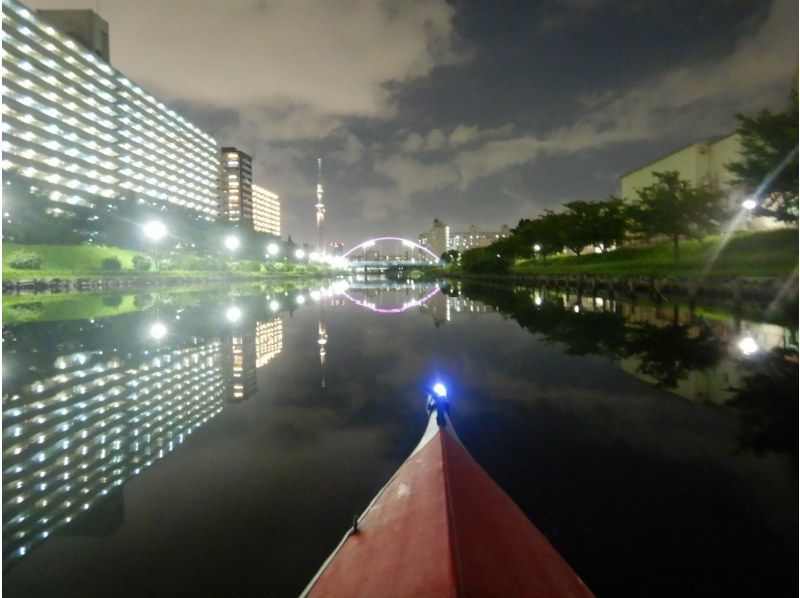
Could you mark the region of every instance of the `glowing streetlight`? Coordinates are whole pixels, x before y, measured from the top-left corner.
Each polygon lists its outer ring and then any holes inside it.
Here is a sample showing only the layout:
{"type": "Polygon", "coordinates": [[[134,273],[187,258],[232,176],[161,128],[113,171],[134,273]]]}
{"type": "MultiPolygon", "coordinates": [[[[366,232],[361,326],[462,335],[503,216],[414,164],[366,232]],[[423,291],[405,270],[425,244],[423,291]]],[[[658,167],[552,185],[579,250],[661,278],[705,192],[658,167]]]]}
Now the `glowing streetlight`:
{"type": "Polygon", "coordinates": [[[534,244],[533,249],[537,252],[541,251],[541,245],[537,243],[538,244],[534,244]]]}
{"type": "Polygon", "coordinates": [[[748,198],[742,202],[742,207],[747,210],[750,211],[754,210],[758,205],[756,201],[752,198],[748,198]]]}
{"type": "Polygon", "coordinates": [[[240,240],[236,236],[230,235],[225,238],[224,243],[226,248],[231,251],[235,251],[240,245],[240,240]]]}
{"type": "Polygon", "coordinates": [[[275,312],[279,310],[280,308],[280,303],[274,300],[270,302],[269,306],[271,311],[275,312]]]}
{"type": "Polygon", "coordinates": [[[160,340],[165,337],[168,331],[166,326],[159,322],[155,322],[151,327],[149,331],[151,337],[156,340],[160,340]]]}
{"type": "Polygon", "coordinates": [[[225,315],[228,320],[233,323],[237,322],[241,317],[242,313],[240,309],[236,306],[232,306],[227,310],[225,315]]]}
{"type": "Polygon", "coordinates": [[[750,356],[757,352],[760,348],[758,344],[752,336],[747,336],[738,341],[738,347],[742,354],[746,356],[750,356]]]}
{"type": "Polygon", "coordinates": [[[294,253],[295,257],[299,260],[301,260],[306,257],[304,256],[306,255],[304,250],[300,248],[296,249],[294,253]]]}
{"type": "Polygon", "coordinates": [[[296,303],[299,305],[303,305],[306,301],[306,299],[304,295],[298,295],[296,298],[296,303]]]}
{"type": "Polygon", "coordinates": [[[310,292],[310,296],[314,301],[318,301],[321,299],[322,295],[319,290],[315,290],[310,292]]]}
{"type": "Polygon", "coordinates": [[[278,254],[280,250],[279,246],[275,243],[271,243],[267,246],[267,250],[269,254],[269,255],[274,256],[278,254]]]}
{"type": "Polygon", "coordinates": [[[143,225],[144,234],[147,238],[153,241],[158,241],[168,233],[166,227],[161,221],[150,221],[143,225]]]}

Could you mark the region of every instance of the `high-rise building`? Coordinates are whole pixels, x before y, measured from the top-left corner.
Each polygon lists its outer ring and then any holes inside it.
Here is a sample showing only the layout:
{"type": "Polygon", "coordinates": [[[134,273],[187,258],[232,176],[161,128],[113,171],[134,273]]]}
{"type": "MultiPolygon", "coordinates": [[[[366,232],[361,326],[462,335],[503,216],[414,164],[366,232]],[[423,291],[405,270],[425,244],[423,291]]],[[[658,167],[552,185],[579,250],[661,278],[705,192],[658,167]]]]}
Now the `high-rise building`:
{"type": "Polygon", "coordinates": [[[103,210],[123,199],[155,205],[171,205],[208,219],[216,219],[219,202],[219,148],[214,139],[167,107],[81,44],[15,0],[2,0],[3,72],[2,170],[28,180],[52,200],[103,210]]]}
{"type": "Polygon", "coordinates": [[[419,235],[419,244],[428,249],[437,256],[440,257],[444,252],[448,250],[450,243],[450,228],[437,218],[435,218],[432,227],[430,231],[419,235]]]}
{"type": "Polygon", "coordinates": [[[87,49],[106,62],[110,64],[109,28],[107,22],[91,10],[37,10],[38,16],[82,45],[87,49]]]}
{"type": "Polygon", "coordinates": [[[470,249],[488,246],[502,238],[510,236],[510,232],[507,225],[503,225],[500,231],[480,231],[474,225],[464,232],[455,232],[450,235],[448,249],[462,252],[470,249]]]}
{"type": "Polygon", "coordinates": [[[252,157],[234,147],[222,147],[221,152],[220,216],[222,220],[233,222],[253,222],[252,157]]]}
{"type": "Polygon", "coordinates": [[[268,233],[280,237],[281,235],[281,209],[280,200],[278,195],[268,190],[257,185],[252,185],[252,192],[253,227],[255,231],[268,233]]]}

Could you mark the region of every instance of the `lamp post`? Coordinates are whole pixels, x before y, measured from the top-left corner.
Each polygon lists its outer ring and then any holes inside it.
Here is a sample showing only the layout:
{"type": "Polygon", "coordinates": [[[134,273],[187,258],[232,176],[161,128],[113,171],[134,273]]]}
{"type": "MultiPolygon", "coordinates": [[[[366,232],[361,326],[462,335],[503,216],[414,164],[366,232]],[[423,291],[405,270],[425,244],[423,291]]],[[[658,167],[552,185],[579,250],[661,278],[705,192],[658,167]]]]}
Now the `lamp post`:
{"type": "Polygon", "coordinates": [[[280,251],[280,247],[275,243],[270,243],[267,247],[267,251],[269,255],[273,257],[277,255],[280,251]]]}

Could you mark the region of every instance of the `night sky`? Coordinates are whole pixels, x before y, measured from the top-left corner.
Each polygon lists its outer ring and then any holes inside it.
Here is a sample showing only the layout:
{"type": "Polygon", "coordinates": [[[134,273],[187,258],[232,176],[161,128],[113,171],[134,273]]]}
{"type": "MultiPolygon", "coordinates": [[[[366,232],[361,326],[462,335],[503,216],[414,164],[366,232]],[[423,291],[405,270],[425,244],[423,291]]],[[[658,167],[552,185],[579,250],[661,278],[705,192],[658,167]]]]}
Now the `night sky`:
{"type": "Polygon", "coordinates": [[[111,64],[218,139],[222,145],[235,145],[255,157],[254,182],[281,194],[285,230],[296,241],[313,241],[316,157],[324,157],[327,198],[327,240],[353,244],[380,233],[416,238],[438,216],[457,231],[473,224],[490,231],[574,199],[600,199],[619,190],[619,175],[683,145],[735,129],[734,113],[781,107],[797,78],[798,9],[796,0],[575,0],[479,2],[340,0],[320,4],[311,0],[28,0],[32,8],[92,8],[110,23],[111,64]]]}

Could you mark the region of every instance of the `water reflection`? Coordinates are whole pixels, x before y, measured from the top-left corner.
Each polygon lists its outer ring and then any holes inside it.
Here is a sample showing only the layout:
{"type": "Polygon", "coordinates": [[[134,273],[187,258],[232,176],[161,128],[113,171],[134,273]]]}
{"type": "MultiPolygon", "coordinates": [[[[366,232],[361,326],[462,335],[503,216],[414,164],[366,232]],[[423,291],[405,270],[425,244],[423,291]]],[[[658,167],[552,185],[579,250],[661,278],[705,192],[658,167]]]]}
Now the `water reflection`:
{"type": "MultiPolygon", "coordinates": [[[[35,321],[4,328],[4,565],[17,564],[48,536],[116,534],[113,555],[137,555],[127,542],[148,527],[158,559],[174,550],[167,532],[162,546],[151,511],[132,522],[143,502],[154,503],[176,523],[173,532],[220,542],[236,569],[196,574],[195,561],[208,565],[206,543],[187,555],[179,575],[166,563],[157,578],[178,584],[193,574],[198,586],[211,577],[245,580],[251,569],[284,583],[277,596],[298,591],[337,541],[355,509],[363,507],[418,439],[420,379],[435,371],[449,374],[456,400],[459,431],[477,458],[535,520],[552,523],[544,530],[576,557],[574,564],[619,594],[620,585],[593,545],[611,537],[621,562],[649,547],[651,534],[674,549],[685,537],[669,544],[676,521],[692,529],[714,521],[708,537],[672,557],[656,550],[631,568],[642,589],[657,558],[664,571],[718,554],[715,543],[785,528],[785,454],[796,458],[797,324],[769,323],[716,310],[576,295],[556,290],[420,284],[401,285],[353,280],[304,288],[266,288],[206,293],[142,293],[109,302],[126,312],[96,318],[110,303],[85,297],[59,314],[44,301],[35,321]],[[182,500],[161,502],[164,480],[157,471],[167,471],[182,500]],[[202,461],[202,484],[181,468],[183,459],[202,461]],[[357,302],[401,310],[384,317],[357,302]],[[780,502],[775,526],[758,519],[780,502]],[[161,466],[128,487],[125,483],[159,461],[161,466]],[[739,449],[753,454],[734,454],[732,439],[737,425],[739,449]],[[218,503],[207,498],[228,483],[218,503]],[[671,505],[662,504],[665,479],[671,505]],[[652,387],[666,387],[681,399],[652,387]]],[[[78,542],[57,551],[52,544],[13,570],[18,585],[61,558],[70,562],[78,542]]],[[[772,543],[751,544],[748,559],[772,543]]],[[[98,557],[80,553],[83,566],[98,557]]]]}
{"type": "Polygon", "coordinates": [[[687,399],[710,402],[731,407],[741,416],[741,448],[784,453],[796,459],[798,405],[798,352],[796,327],[746,320],[719,312],[704,312],[693,306],[639,303],[578,295],[554,290],[525,288],[501,289],[478,285],[467,285],[451,292],[480,299],[512,317],[524,328],[542,338],[545,343],[559,343],[569,355],[602,355],[618,365],[622,370],[646,382],[663,387],[687,399]]]}
{"type": "Polygon", "coordinates": [[[117,487],[170,452],[190,434],[221,411],[227,390],[227,376],[224,370],[223,343],[219,340],[192,339],[181,346],[160,348],[128,347],[117,349],[92,349],[54,356],[51,369],[42,372],[43,376],[24,383],[3,400],[4,449],[3,454],[3,475],[4,561],[24,556],[32,546],[82,516],[117,487]]]}
{"type": "MultiPolygon", "coordinates": [[[[54,534],[86,533],[86,529],[99,529],[95,520],[105,518],[104,530],[111,531],[123,521],[121,486],[183,443],[188,436],[219,413],[227,401],[241,402],[257,391],[256,370],[265,367],[282,352],[284,315],[260,307],[263,297],[247,297],[248,309],[216,303],[195,307],[173,307],[180,302],[168,294],[140,294],[132,297],[137,308],[146,311],[107,318],[8,327],[4,328],[3,463],[4,567],[27,555],[36,544],[54,534]]],[[[289,306],[300,291],[284,292],[289,306]]]]}

